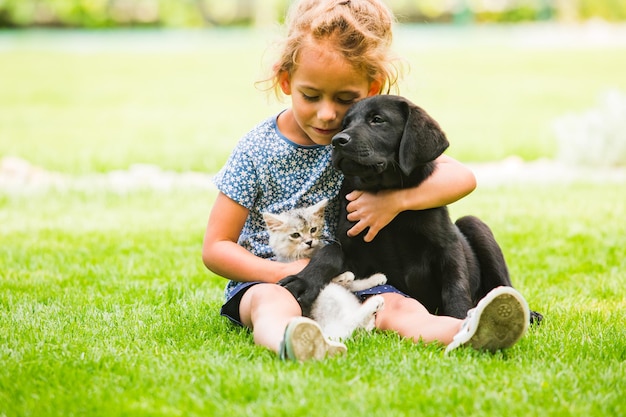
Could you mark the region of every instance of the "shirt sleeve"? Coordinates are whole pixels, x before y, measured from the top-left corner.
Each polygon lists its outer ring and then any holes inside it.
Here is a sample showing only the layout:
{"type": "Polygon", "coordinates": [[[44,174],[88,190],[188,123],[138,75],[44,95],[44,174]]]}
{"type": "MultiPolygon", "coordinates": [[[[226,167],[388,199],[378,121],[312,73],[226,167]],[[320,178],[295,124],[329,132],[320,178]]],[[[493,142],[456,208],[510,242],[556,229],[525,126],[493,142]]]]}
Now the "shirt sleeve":
{"type": "Polygon", "coordinates": [[[240,142],[234,149],[227,162],[214,178],[214,182],[218,189],[227,196],[239,204],[249,209],[253,207],[259,193],[259,183],[257,170],[252,155],[244,142],[240,142]]]}

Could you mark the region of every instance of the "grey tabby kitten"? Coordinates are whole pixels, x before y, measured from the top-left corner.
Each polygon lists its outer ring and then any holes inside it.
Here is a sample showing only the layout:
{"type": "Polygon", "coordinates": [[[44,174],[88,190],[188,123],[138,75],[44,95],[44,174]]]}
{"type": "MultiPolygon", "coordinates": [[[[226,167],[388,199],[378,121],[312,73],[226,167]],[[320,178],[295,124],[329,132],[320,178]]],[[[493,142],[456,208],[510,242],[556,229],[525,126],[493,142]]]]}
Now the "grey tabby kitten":
{"type": "MultiPolygon", "coordinates": [[[[368,289],[386,283],[386,278],[384,274],[376,274],[364,279],[355,279],[354,274],[350,272],[346,272],[334,278],[321,292],[312,306],[311,318],[317,322],[326,336],[334,340],[343,340],[349,338],[357,328],[373,330],[376,312],[382,309],[384,305],[384,299],[381,295],[372,296],[362,303],[352,292],[368,289]]],[[[289,262],[304,258],[309,258],[324,244],[322,235],[324,223],[324,213],[328,200],[323,200],[312,206],[290,210],[279,214],[263,213],[263,217],[267,225],[270,237],[269,243],[280,262],[289,262]]]]}

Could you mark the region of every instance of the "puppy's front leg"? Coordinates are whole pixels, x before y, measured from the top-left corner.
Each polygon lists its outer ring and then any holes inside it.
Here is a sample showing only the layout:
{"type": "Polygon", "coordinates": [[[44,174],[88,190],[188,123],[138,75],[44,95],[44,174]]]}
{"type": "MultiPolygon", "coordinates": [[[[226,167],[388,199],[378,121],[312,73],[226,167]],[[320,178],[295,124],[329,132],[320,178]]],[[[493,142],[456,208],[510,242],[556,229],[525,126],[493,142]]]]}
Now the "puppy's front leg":
{"type": "Polygon", "coordinates": [[[333,242],[323,247],[312,257],[310,262],[300,273],[283,278],[278,284],[288,289],[294,296],[301,306],[304,315],[308,315],[315,300],[322,289],[335,277],[341,273],[346,271],[343,252],[339,244],[333,242]]]}

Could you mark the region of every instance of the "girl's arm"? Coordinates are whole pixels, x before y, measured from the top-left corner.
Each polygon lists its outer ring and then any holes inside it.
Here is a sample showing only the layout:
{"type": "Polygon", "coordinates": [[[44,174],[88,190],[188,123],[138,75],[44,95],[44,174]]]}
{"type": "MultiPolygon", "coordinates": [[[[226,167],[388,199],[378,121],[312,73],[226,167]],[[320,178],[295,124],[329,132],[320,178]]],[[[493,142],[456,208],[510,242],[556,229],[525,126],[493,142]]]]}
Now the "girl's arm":
{"type": "Polygon", "coordinates": [[[308,260],[302,260],[290,263],[281,263],[258,257],[236,243],[248,215],[248,209],[240,205],[222,193],[219,193],[211,211],[203,242],[202,257],[205,266],[214,273],[228,279],[239,281],[260,281],[274,283],[287,276],[300,272],[308,262],[308,260]]]}
{"type": "Polygon", "coordinates": [[[348,236],[356,236],[367,228],[370,228],[363,239],[367,242],[372,241],[379,231],[393,220],[400,212],[408,210],[420,210],[449,205],[470,193],[476,188],[476,180],[472,171],[464,165],[447,155],[442,155],[437,158],[435,172],[422,183],[416,187],[406,189],[386,190],[375,193],[355,191],[345,197],[351,202],[347,205],[348,213],[348,220],[358,222],[348,232],[348,236]]]}

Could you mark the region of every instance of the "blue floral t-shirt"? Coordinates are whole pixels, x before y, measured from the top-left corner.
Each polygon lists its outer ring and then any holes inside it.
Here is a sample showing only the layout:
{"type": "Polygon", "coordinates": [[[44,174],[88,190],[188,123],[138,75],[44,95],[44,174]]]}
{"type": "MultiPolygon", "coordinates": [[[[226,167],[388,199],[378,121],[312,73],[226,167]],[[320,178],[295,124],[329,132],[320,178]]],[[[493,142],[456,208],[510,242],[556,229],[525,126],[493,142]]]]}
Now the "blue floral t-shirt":
{"type": "MultiPolygon", "coordinates": [[[[331,166],[331,146],[304,146],[293,143],[278,130],[277,123],[278,116],[273,116],[260,123],[241,139],[230,156],[226,164],[213,179],[220,191],[239,204],[249,209],[249,214],[237,243],[259,257],[273,258],[273,254],[269,246],[269,239],[262,213],[267,212],[277,213],[294,208],[312,205],[324,199],[328,199],[329,203],[326,209],[326,219],[325,234],[330,237],[335,235],[339,207],[337,198],[343,176],[331,166]]],[[[232,288],[237,282],[231,282],[227,287],[232,288]]]]}

